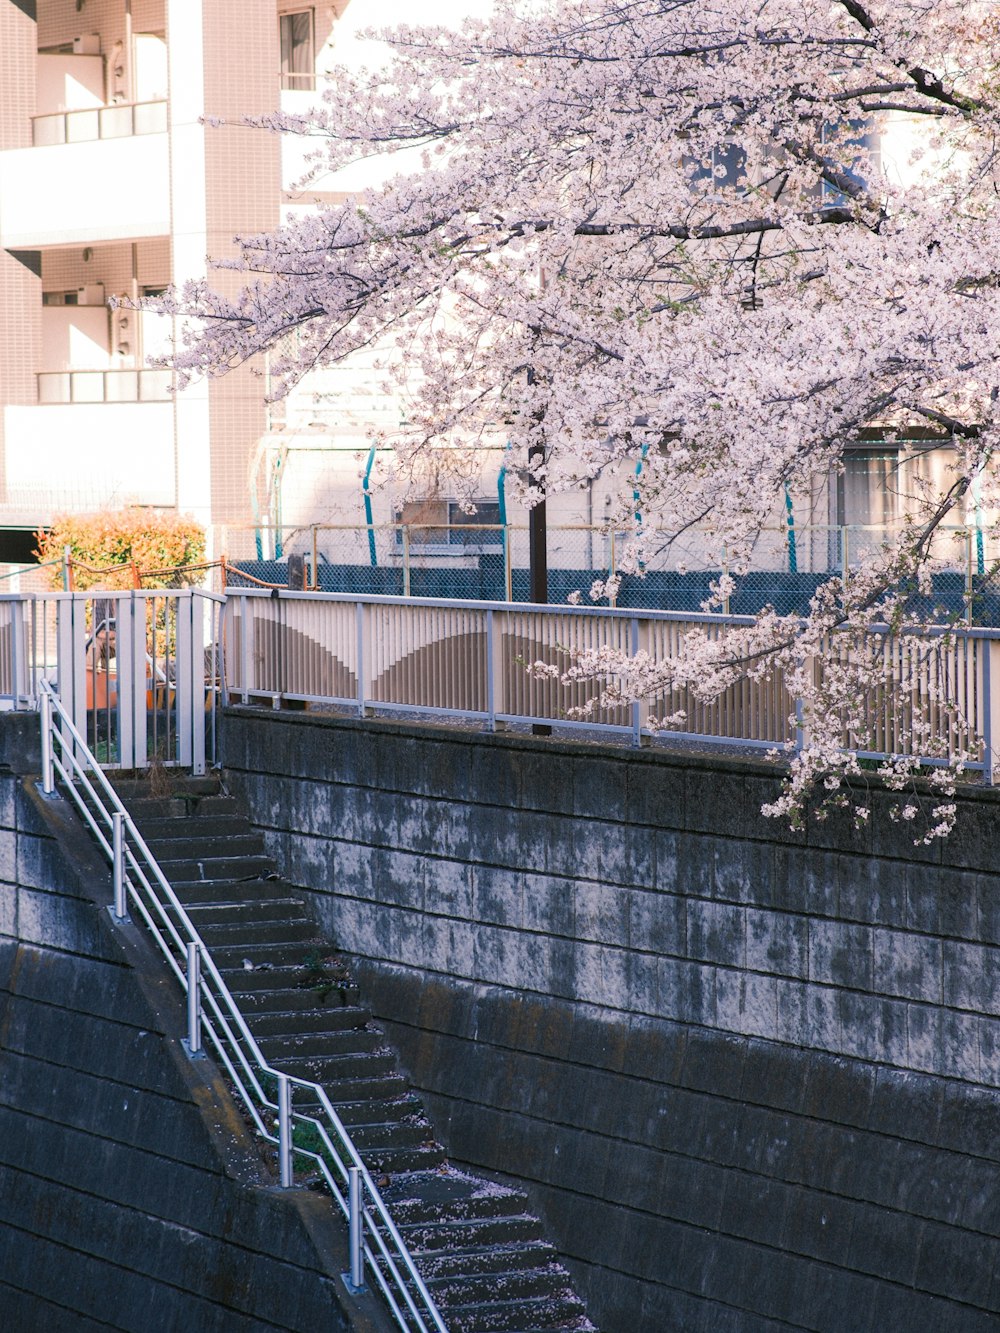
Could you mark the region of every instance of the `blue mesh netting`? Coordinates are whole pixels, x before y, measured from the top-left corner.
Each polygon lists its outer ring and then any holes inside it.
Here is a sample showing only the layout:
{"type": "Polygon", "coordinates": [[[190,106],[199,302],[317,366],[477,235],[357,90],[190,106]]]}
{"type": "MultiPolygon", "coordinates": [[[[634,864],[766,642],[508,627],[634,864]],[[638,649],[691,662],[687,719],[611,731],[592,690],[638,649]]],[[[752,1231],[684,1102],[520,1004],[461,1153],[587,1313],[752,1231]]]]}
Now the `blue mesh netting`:
{"type": "MultiPolygon", "coordinates": [[[[622,576],[616,605],[625,608],[697,612],[709,596],[711,583],[720,577],[720,569],[693,572],[649,571],[644,577],[622,576]]],[[[806,614],[813,593],[831,574],[753,571],[735,578],[735,589],[730,599],[731,614],[753,615],[769,604],[780,614],[806,614]]],[[[411,568],[410,595],[416,597],[502,601],[506,598],[502,555],[482,555],[474,566],[459,568],[411,568]]],[[[319,590],[359,596],[403,596],[403,569],[365,564],[321,564],[319,572],[319,590]]],[[[912,593],[907,599],[907,611],[931,619],[965,618],[965,576],[958,571],[934,574],[931,595],[912,593]]],[[[563,604],[571,592],[581,591],[583,605],[590,605],[589,590],[595,579],[607,577],[601,570],[549,568],[549,602],[563,604]]],[[[980,626],[1000,626],[1000,576],[977,575],[973,576],[973,622],[980,626]]],[[[288,561],[240,561],[237,568],[265,582],[288,587],[288,561]]],[[[514,601],[529,601],[529,570],[516,567],[511,574],[514,601]]],[[[231,571],[228,582],[233,586],[256,586],[231,571]]]]}

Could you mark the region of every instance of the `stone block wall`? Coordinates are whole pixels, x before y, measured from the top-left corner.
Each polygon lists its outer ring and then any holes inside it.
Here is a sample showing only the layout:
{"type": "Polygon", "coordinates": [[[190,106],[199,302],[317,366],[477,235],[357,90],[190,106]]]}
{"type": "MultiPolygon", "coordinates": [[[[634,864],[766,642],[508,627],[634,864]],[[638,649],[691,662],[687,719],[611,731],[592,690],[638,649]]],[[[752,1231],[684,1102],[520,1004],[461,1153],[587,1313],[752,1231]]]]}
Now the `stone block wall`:
{"type": "Polygon", "coordinates": [[[776,784],[764,764],[314,716],[233,709],[225,718],[225,765],[288,875],[306,890],[326,931],[357,959],[369,1001],[399,1047],[454,1158],[525,1180],[536,1193],[606,1333],[635,1329],[778,1330],[996,1329],[1000,1313],[1000,1027],[1000,877],[995,873],[997,801],[987,792],[963,799],[958,829],[945,846],[918,849],[885,815],[886,794],[869,793],[873,816],[861,831],[832,819],[797,836],[758,814],[776,784]]]}
{"type": "MultiPolygon", "coordinates": [[[[304,1191],[278,1191],[268,1161],[237,1111],[226,1085],[210,1060],[190,1061],[182,1051],[183,995],[137,926],[113,927],[104,906],[110,899],[110,877],[65,801],[51,801],[9,771],[0,775],[0,1325],[6,1333],[93,1329],[152,1330],[189,1329],[204,1333],[257,1333],[261,1330],[384,1330],[346,1297],[338,1275],[346,1268],[345,1237],[327,1198],[304,1191]]],[[[10,725],[0,726],[0,759],[8,759],[10,725]]]]}

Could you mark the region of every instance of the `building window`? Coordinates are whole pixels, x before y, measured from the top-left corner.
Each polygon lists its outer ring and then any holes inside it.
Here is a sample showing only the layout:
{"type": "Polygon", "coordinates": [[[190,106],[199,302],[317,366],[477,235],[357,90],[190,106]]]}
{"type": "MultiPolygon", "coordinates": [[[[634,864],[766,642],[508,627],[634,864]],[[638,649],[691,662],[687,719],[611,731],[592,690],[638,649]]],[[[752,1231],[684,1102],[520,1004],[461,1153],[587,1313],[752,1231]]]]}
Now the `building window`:
{"type": "Polygon", "coordinates": [[[280,65],[281,89],[313,89],[315,85],[314,22],[313,9],[279,15],[280,65]]]}
{"type": "MultiPolygon", "coordinates": [[[[395,523],[408,526],[410,548],[423,547],[501,548],[503,541],[499,502],[477,498],[475,514],[466,513],[458,501],[431,500],[408,502],[395,514],[395,523]]],[[[401,547],[403,540],[402,527],[396,527],[396,545],[401,547]]]]}
{"type": "MultiPolygon", "coordinates": [[[[821,133],[822,150],[828,151],[832,161],[851,182],[870,189],[875,187],[882,170],[881,161],[881,138],[874,124],[861,118],[834,123],[825,121],[821,133]]],[[[845,194],[824,180],[821,186],[821,199],[823,208],[838,207],[851,203],[845,194]]]]}
{"type": "Polygon", "coordinates": [[[890,526],[899,518],[900,481],[897,449],[849,449],[844,452],[843,469],[838,478],[838,522],[842,525],[865,525],[890,526]]]}

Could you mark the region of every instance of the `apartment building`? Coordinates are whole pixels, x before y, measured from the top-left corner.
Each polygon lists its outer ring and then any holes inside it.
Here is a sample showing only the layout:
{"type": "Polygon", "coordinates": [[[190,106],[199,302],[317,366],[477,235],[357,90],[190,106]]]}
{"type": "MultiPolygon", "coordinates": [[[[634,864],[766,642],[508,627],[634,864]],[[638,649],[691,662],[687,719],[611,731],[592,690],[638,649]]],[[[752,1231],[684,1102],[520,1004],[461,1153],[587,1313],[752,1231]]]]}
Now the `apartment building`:
{"type": "Polygon", "coordinates": [[[17,546],[14,529],[48,523],[55,512],[131,502],[179,509],[210,525],[249,521],[248,465],[268,426],[259,367],[244,367],[173,397],[169,372],[146,365],[175,335],[167,319],[107,308],[111,297],[151,295],[171,283],[206,275],[206,257],[225,258],[236,233],[271,229],[278,222],[283,192],[281,145],[276,135],[221,122],[268,111],[313,94],[317,53],[329,36],[336,11],[268,0],[0,0],[0,545],[17,546]]]}

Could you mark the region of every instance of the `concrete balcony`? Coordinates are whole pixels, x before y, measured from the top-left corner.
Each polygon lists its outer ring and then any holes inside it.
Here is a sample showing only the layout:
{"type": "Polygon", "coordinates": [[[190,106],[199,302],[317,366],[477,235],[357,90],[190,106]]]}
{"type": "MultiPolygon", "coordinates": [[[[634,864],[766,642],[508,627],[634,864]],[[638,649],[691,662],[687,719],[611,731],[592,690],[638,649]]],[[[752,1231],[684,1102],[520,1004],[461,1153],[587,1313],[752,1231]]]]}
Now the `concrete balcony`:
{"type": "Polygon", "coordinates": [[[137,403],[169,402],[171,398],[172,373],[168,370],[141,368],[137,369],[112,369],[47,371],[38,374],[38,403],[46,405],[60,405],[90,403],[137,403]]]}
{"type": "Polygon", "coordinates": [[[45,247],[144,238],[170,233],[168,136],[164,131],[145,134],[11,150],[0,153],[0,246],[10,249],[40,249],[45,247]]]}
{"type": "Polygon", "coordinates": [[[84,510],[129,502],[151,505],[172,505],[175,497],[174,402],[78,402],[4,407],[6,506],[26,511],[32,523],[48,521],[53,513],[63,510],[84,510]]]}

